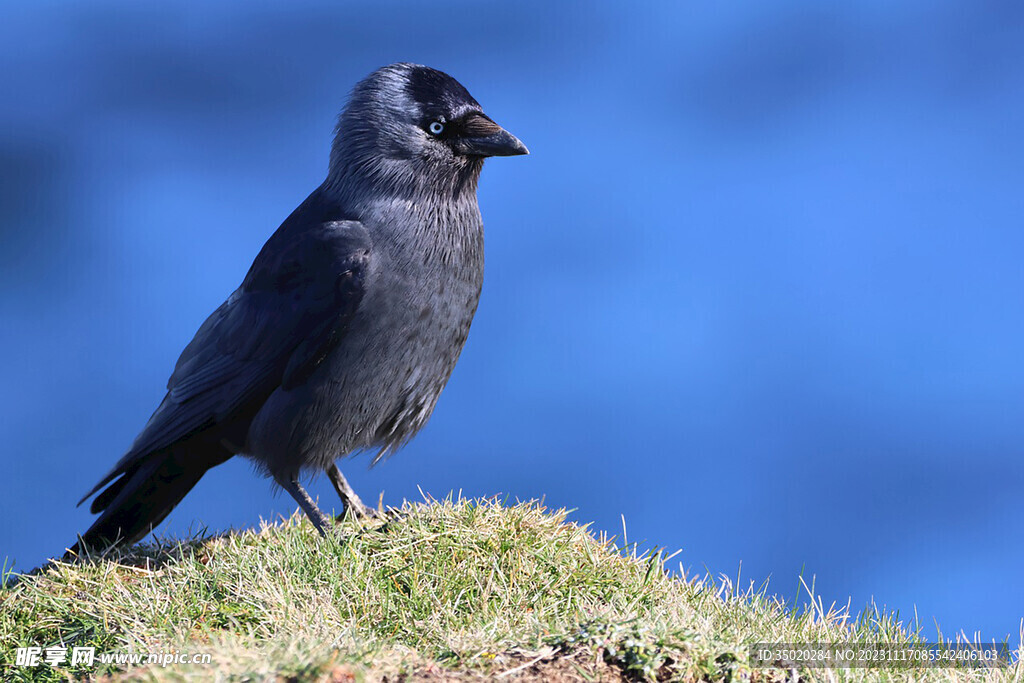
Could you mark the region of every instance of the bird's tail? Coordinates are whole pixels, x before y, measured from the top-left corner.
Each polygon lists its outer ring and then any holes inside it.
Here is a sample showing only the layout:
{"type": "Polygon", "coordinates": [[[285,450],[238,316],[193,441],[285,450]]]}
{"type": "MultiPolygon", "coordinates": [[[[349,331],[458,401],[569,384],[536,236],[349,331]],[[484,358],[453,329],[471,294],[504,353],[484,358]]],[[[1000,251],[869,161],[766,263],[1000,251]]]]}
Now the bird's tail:
{"type": "Polygon", "coordinates": [[[103,512],[100,516],[69,551],[65,557],[79,556],[86,547],[96,552],[112,546],[122,546],[137,542],[157,526],[198,482],[206,471],[230,458],[233,454],[220,446],[207,446],[201,449],[185,448],[180,444],[168,450],[153,452],[134,461],[119,478],[114,481],[93,500],[90,509],[92,513],[103,512]]]}

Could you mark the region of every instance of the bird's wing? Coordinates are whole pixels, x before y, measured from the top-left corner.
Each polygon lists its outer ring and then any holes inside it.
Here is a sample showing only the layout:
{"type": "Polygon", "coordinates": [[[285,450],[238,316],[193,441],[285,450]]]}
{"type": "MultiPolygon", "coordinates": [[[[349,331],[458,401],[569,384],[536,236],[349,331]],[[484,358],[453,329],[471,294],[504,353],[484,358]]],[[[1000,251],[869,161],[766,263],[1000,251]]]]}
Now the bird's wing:
{"type": "Polygon", "coordinates": [[[303,384],[343,336],[366,291],[371,251],[370,239],[364,227],[356,221],[332,221],[294,235],[277,233],[262,250],[241,286],[203,324],[179,358],[168,384],[168,393],[124,458],[82,500],[127,470],[137,460],[218,423],[239,418],[251,418],[271,393],[279,387],[289,389],[303,384]]]}

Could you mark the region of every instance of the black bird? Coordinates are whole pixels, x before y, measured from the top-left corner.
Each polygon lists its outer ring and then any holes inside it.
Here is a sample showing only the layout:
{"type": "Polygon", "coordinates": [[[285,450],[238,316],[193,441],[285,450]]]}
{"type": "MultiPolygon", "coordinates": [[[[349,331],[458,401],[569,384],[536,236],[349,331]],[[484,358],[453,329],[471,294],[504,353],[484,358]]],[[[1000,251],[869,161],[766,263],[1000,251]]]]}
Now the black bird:
{"type": "Polygon", "coordinates": [[[338,121],[326,179],[285,221],[263,246],[239,288],[206,320],[181,355],[167,385],[169,391],[129,450],[79,503],[101,490],[89,508],[100,516],[69,552],[137,542],[162,521],[208,470],[239,454],[248,458],[292,495],[322,535],[328,522],[299,482],[300,471],[326,471],[349,513],[370,514],[336,467],[335,459],[359,450],[376,450],[374,462],[403,445],[426,424],[463,348],[480,296],[484,268],[483,227],[475,192],[485,157],[527,154],[526,146],[487,117],[471,94],[448,74],[420,65],[401,63],[380,68],[358,84],[338,121]]]}

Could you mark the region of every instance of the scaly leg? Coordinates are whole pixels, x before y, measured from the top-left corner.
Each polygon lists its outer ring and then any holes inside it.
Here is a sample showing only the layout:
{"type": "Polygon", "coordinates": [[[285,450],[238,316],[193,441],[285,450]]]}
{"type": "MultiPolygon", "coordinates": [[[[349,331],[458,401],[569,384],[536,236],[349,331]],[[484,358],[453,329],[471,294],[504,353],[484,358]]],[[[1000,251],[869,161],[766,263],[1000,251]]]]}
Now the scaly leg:
{"type": "Polygon", "coordinates": [[[365,505],[354,491],[338,468],[335,463],[331,463],[327,470],[328,475],[344,506],[342,518],[352,513],[357,519],[372,518],[377,517],[377,512],[365,505]]]}
{"type": "Polygon", "coordinates": [[[275,476],[275,480],[291,495],[303,510],[309,519],[323,538],[327,536],[326,530],[329,525],[327,518],[319,509],[306,491],[299,482],[297,477],[288,478],[275,476]]]}

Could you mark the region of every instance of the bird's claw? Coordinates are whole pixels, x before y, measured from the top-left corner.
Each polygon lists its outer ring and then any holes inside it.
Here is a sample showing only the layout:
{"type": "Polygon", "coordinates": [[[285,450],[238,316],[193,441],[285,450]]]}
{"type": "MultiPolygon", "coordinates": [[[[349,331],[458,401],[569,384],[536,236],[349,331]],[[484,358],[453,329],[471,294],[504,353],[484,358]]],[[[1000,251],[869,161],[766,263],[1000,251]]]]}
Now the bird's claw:
{"type": "Polygon", "coordinates": [[[339,519],[346,519],[351,516],[358,520],[374,520],[380,518],[381,513],[374,509],[360,502],[356,503],[351,503],[345,506],[343,511],[339,519]]]}

